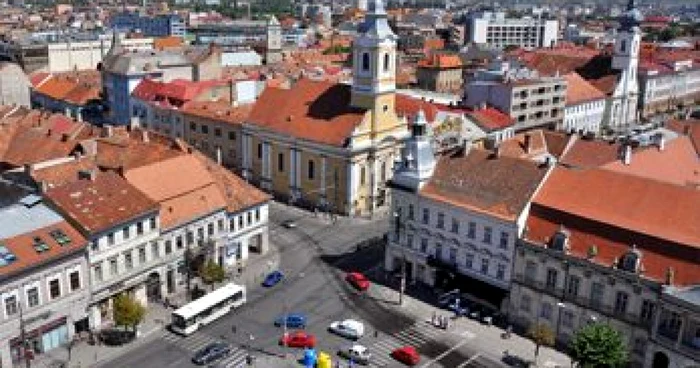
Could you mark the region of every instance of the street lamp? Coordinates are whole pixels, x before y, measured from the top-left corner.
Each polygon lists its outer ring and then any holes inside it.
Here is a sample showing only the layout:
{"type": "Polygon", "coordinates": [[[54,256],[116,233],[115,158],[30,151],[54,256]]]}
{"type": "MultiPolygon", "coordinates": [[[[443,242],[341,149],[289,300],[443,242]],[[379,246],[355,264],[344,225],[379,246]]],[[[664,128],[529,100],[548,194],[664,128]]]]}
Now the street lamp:
{"type": "MultiPolygon", "coordinates": [[[[403,305],[403,299],[405,291],[406,281],[406,259],[405,250],[401,247],[402,256],[400,285],[399,292],[399,305],[403,305]]],[[[400,213],[394,211],[393,215],[395,220],[395,232],[396,244],[401,248],[400,239],[400,227],[402,226],[401,222],[400,213]]]]}
{"type": "Polygon", "coordinates": [[[23,347],[22,352],[24,356],[26,368],[31,368],[31,356],[29,350],[29,342],[26,337],[26,330],[21,301],[17,302],[19,309],[20,336],[21,343],[23,347]]]}

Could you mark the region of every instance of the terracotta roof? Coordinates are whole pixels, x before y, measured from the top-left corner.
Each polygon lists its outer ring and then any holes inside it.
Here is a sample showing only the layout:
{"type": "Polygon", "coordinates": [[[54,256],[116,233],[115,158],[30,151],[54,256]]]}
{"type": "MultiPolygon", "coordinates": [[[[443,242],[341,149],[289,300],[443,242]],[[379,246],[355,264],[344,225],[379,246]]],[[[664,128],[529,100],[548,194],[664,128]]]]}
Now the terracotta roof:
{"type": "Polygon", "coordinates": [[[174,228],[181,224],[196,220],[200,217],[208,215],[214,212],[225,208],[226,202],[218,188],[213,182],[203,187],[200,187],[173,197],[160,201],[161,208],[160,217],[162,230],[166,230],[174,228]]]}
{"type": "Polygon", "coordinates": [[[436,53],[423,59],[418,62],[418,67],[429,68],[460,68],[462,65],[461,60],[458,55],[444,54],[436,53]]]}
{"type": "Polygon", "coordinates": [[[635,176],[601,169],[568,169],[559,167],[554,170],[534,200],[537,204],[581,217],[642,234],[693,247],[700,248],[700,190],[693,189],[635,176]]]}
{"type": "Polygon", "coordinates": [[[467,115],[473,118],[479,126],[489,132],[506,128],[514,125],[514,119],[508,115],[492,107],[487,107],[485,108],[475,109],[467,115]]]}
{"type": "Polygon", "coordinates": [[[700,284],[700,269],[697,262],[700,257],[698,248],[687,247],[662,239],[645,235],[596,220],[591,220],[533,203],[526,224],[527,228],[526,239],[531,242],[541,246],[548,246],[553,235],[563,227],[569,234],[569,254],[608,267],[612,266],[635,245],[642,255],[641,261],[642,277],[660,282],[665,282],[667,272],[670,266],[674,271],[674,285],[680,286],[700,284]],[[597,255],[592,258],[588,257],[588,251],[593,246],[597,247],[597,255]]]}
{"type": "Polygon", "coordinates": [[[156,49],[175,48],[183,46],[183,41],[182,37],[176,36],[168,36],[170,37],[155,38],[153,48],[156,49]]]}
{"type": "Polygon", "coordinates": [[[35,87],[35,91],[51,98],[55,100],[63,100],[67,93],[71,91],[75,86],[75,81],[69,78],[60,78],[55,76],[48,79],[42,84],[37,87],[35,87]]]}
{"type": "Polygon", "coordinates": [[[51,73],[37,71],[37,72],[32,73],[29,78],[31,85],[36,88],[37,86],[52,77],[51,73]]]}
{"type": "Polygon", "coordinates": [[[543,130],[548,152],[554,156],[558,159],[562,156],[569,146],[572,141],[573,141],[572,136],[567,135],[561,132],[552,131],[548,130],[543,130]]]}
{"type": "Polygon", "coordinates": [[[111,172],[106,172],[97,174],[94,180],[81,180],[46,190],[46,197],[58,207],[62,213],[74,222],[88,234],[95,234],[138,217],[154,212],[158,210],[158,204],[115,173],[111,172]]]}
{"type": "Polygon", "coordinates": [[[151,131],[135,130],[128,132],[123,129],[114,128],[114,136],[110,137],[93,138],[96,142],[96,162],[100,168],[115,169],[123,168],[127,170],[157,162],[183,154],[184,144],[168,137],[157,134],[151,131]]]}
{"type": "Polygon", "coordinates": [[[567,83],[566,105],[569,106],[575,105],[596,100],[605,99],[605,94],[604,94],[590,83],[585,80],[575,71],[564,76],[567,83]]]}
{"type": "Polygon", "coordinates": [[[183,114],[211,119],[216,121],[233,125],[238,125],[247,121],[254,106],[254,104],[245,104],[237,106],[232,106],[230,102],[226,101],[217,101],[213,102],[205,101],[191,101],[184,104],[181,110],[183,114]]]}
{"type": "Polygon", "coordinates": [[[700,119],[689,119],[685,120],[669,120],[666,124],[667,128],[674,131],[679,134],[687,135],[693,144],[693,145],[699,157],[700,155],[700,119]]]}
{"type": "Polygon", "coordinates": [[[365,110],[352,107],[349,103],[351,95],[350,86],[318,81],[313,81],[303,78],[288,90],[267,87],[259,98],[252,111],[249,118],[250,123],[279,133],[306,140],[337,146],[344,146],[356,127],[363,121],[365,110]]]}
{"type": "Polygon", "coordinates": [[[571,145],[562,156],[560,162],[564,165],[581,168],[587,168],[598,167],[620,159],[622,146],[618,143],[612,143],[600,140],[589,140],[573,135],[571,145]]]}
{"type": "Polygon", "coordinates": [[[612,95],[618,82],[619,77],[619,73],[607,75],[597,79],[593,79],[589,80],[589,81],[594,87],[607,95],[612,95]]]}
{"type": "Polygon", "coordinates": [[[622,173],[643,177],[654,180],[658,180],[678,185],[700,189],[700,159],[690,139],[685,136],[680,136],[665,143],[663,152],[653,146],[634,152],[631,157],[630,164],[626,166],[620,159],[601,166],[606,169],[622,173]]]}
{"type": "Polygon", "coordinates": [[[4,239],[0,239],[0,244],[8,249],[17,259],[13,262],[5,266],[0,267],[0,277],[4,278],[28,268],[40,266],[67,255],[84,249],[87,245],[87,241],[78,231],[65,221],[61,222],[12,237],[4,239]],[[59,230],[70,239],[70,243],[61,245],[51,236],[51,232],[59,230]],[[34,250],[33,244],[36,237],[39,237],[48,246],[48,250],[44,251],[40,253],[34,250]]]}
{"type": "Polygon", "coordinates": [[[404,117],[410,121],[416,116],[421,109],[424,111],[427,120],[430,122],[434,122],[438,110],[435,104],[405,95],[401,94],[395,94],[395,109],[397,116],[404,117]]]}
{"type": "Polygon", "coordinates": [[[460,155],[446,156],[440,157],[432,177],[420,192],[423,196],[464,208],[511,221],[516,219],[537,189],[547,172],[547,168],[527,160],[503,156],[497,157],[491,152],[473,148],[465,157],[460,155]]]}
{"type": "Polygon", "coordinates": [[[85,157],[82,158],[54,165],[34,169],[30,175],[36,183],[45,183],[50,188],[59,186],[79,180],[79,172],[83,171],[86,173],[92,170],[99,170],[96,163],[93,158],[85,157]]]}
{"type": "Polygon", "coordinates": [[[548,153],[548,149],[546,140],[542,130],[540,129],[517,134],[501,143],[498,148],[501,155],[505,156],[521,158],[533,158],[544,155],[548,153]],[[530,146],[528,151],[525,143],[527,135],[529,138],[530,146]]]}

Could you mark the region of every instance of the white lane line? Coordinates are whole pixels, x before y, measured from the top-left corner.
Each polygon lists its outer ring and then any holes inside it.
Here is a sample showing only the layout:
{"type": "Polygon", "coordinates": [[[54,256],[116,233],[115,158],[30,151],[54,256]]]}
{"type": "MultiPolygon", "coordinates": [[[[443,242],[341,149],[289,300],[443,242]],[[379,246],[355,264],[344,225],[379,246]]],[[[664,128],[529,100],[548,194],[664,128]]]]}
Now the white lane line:
{"type": "Polygon", "coordinates": [[[399,333],[394,335],[397,339],[401,341],[409,344],[413,344],[420,345],[426,342],[427,340],[422,339],[416,336],[414,336],[404,332],[405,333],[399,333]]]}
{"type": "Polygon", "coordinates": [[[241,363],[245,360],[246,353],[243,351],[239,350],[235,355],[233,354],[225,359],[224,363],[225,363],[227,368],[235,366],[241,363]]]}
{"type": "Polygon", "coordinates": [[[457,368],[461,368],[465,367],[470,363],[481,356],[480,353],[477,353],[471,357],[466,361],[457,367],[457,368]]]}
{"type": "Polygon", "coordinates": [[[444,352],[420,367],[424,368],[428,367],[432,364],[438,361],[443,358],[449,354],[453,351],[459,348],[468,342],[467,340],[463,340],[449,349],[444,352]]]}

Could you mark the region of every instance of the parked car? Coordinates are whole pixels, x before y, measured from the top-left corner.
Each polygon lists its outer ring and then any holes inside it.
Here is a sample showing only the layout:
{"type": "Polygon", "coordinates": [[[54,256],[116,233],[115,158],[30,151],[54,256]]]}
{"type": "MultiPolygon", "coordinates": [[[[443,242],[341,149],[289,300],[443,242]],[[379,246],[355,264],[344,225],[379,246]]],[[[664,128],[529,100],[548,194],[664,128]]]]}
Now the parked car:
{"type": "Polygon", "coordinates": [[[298,313],[293,313],[280,316],[274,321],[274,325],[278,327],[285,326],[289,328],[302,328],[302,329],[306,327],[306,316],[302,314],[298,313]]]}
{"type": "Polygon", "coordinates": [[[391,353],[391,357],[398,361],[407,365],[412,366],[417,365],[420,361],[420,356],[415,348],[411,346],[404,346],[395,350],[391,353]]]}
{"type": "Polygon", "coordinates": [[[343,348],[338,352],[339,356],[348,359],[352,359],[353,362],[360,364],[365,365],[369,364],[371,358],[371,354],[368,348],[362,345],[356,344],[351,346],[343,348]]]}
{"type": "Polygon", "coordinates": [[[316,343],[316,339],[314,335],[309,334],[303,331],[295,332],[284,334],[280,340],[279,344],[289,347],[304,348],[311,348],[315,347],[316,343]]]}
{"type": "Polygon", "coordinates": [[[226,344],[221,342],[215,342],[207,345],[201,349],[197,351],[192,359],[193,363],[200,365],[204,365],[209,364],[217,360],[229,355],[231,351],[230,347],[226,344]]]}
{"type": "Polygon", "coordinates": [[[460,290],[456,289],[449,292],[443,294],[438,297],[438,305],[443,308],[451,304],[453,304],[455,299],[459,297],[460,293],[460,290]]]}
{"type": "Polygon", "coordinates": [[[356,340],[362,337],[364,333],[364,325],[360,322],[352,319],[348,319],[348,320],[332,322],[329,327],[329,331],[343,337],[356,340]]]}
{"type": "Polygon", "coordinates": [[[458,316],[465,316],[469,313],[469,309],[465,302],[464,302],[459,298],[455,298],[453,302],[454,303],[449,304],[447,308],[449,310],[453,312],[458,316]]]}
{"type": "Polygon", "coordinates": [[[276,270],[268,274],[263,282],[263,286],[267,287],[271,287],[274,286],[280,282],[284,277],[283,273],[280,271],[276,270]]]}
{"type": "Polygon", "coordinates": [[[286,220],[282,222],[281,225],[282,226],[288,229],[293,229],[297,227],[297,223],[292,220],[286,220]]]}
{"type": "Polygon", "coordinates": [[[346,281],[352,285],[356,289],[360,291],[366,291],[370,286],[370,281],[362,273],[356,272],[352,272],[347,274],[346,281]]]}

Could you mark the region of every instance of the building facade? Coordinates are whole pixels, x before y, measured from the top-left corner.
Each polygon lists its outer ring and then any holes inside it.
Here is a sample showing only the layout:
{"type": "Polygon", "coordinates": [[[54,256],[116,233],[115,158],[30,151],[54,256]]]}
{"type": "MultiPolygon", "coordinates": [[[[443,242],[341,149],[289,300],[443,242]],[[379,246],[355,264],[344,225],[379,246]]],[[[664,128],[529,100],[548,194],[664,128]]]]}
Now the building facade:
{"type": "Polygon", "coordinates": [[[697,302],[700,289],[697,285],[691,287],[664,287],[660,300],[659,312],[654,324],[651,335],[651,341],[646,350],[645,361],[648,366],[655,367],[696,367],[700,361],[700,303],[697,302]]]}
{"type": "Polygon", "coordinates": [[[419,88],[440,93],[452,93],[462,91],[462,63],[458,56],[454,55],[444,55],[436,54],[431,57],[420,61],[416,69],[416,77],[419,88]]]}
{"type": "Polygon", "coordinates": [[[15,105],[29,107],[30,105],[30,90],[31,84],[26,74],[17,64],[6,62],[0,62],[0,105],[15,105]]]}
{"type": "Polygon", "coordinates": [[[517,19],[513,18],[506,18],[505,13],[499,12],[482,12],[474,15],[469,18],[466,25],[465,43],[485,44],[502,49],[509,46],[516,46],[527,49],[542,48],[547,48],[556,45],[559,32],[557,20],[539,19],[529,17],[525,17],[517,19]]]}
{"type": "Polygon", "coordinates": [[[589,83],[582,78],[577,73],[573,72],[564,76],[567,85],[566,102],[563,123],[558,129],[568,132],[574,132],[582,135],[589,134],[598,134],[602,126],[605,111],[606,101],[606,96],[589,83]]]}
{"type": "Polygon", "coordinates": [[[643,63],[639,69],[639,108],[642,117],[649,117],[655,114],[689,107],[700,103],[700,66],[691,58],[678,60],[643,63]]]}
{"type": "Polygon", "coordinates": [[[118,32],[138,32],[143,34],[147,37],[162,37],[175,36],[184,37],[186,34],[186,26],[185,21],[180,15],[174,14],[161,14],[153,16],[143,15],[136,13],[124,12],[113,16],[110,20],[111,27],[118,32]]]}

